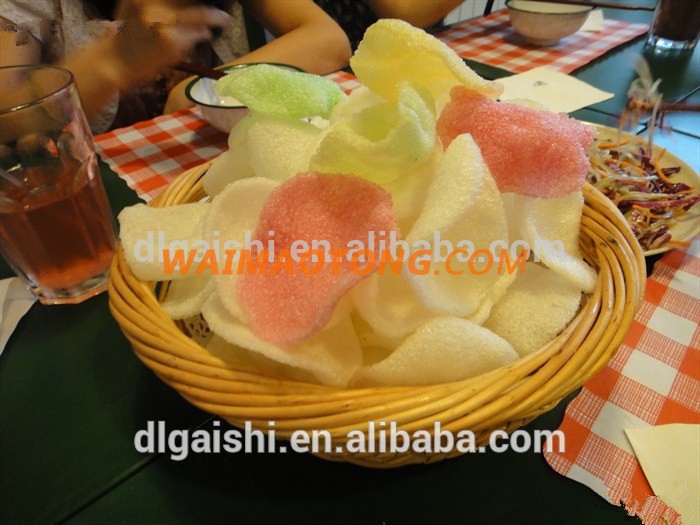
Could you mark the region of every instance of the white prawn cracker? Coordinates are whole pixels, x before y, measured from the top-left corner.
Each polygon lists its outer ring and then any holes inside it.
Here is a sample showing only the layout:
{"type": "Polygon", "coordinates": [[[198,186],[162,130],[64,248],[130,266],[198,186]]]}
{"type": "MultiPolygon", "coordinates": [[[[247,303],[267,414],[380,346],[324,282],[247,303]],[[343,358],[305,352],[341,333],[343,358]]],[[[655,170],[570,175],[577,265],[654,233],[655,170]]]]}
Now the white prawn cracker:
{"type": "Polygon", "coordinates": [[[259,177],[238,180],[227,186],[225,190],[214,198],[209,205],[203,220],[202,227],[203,235],[212,245],[217,238],[224,248],[228,241],[231,246],[243,247],[246,232],[253,232],[257,226],[258,218],[264,202],[272,191],[280,184],[275,181],[259,177]]]}
{"type": "Polygon", "coordinates": [[[233,182],[223,191],[212,200],[203,222],[203,233],[212,246],[217,238],[221,246],[222,266],[226,264],[225,257],[230,257],[231,274],[220,272],[214,279],[224,307],[234,317],[239,320],[245,319],[236,297],[236,284],[238,276],[238,265],[242,251],[246,249],[245,242],[246,233],[252,235],[258,225],[258,218],[264,202],[270,194],[279,184],[273,180],[257,177],[233,182]],[[234,255],[225,255],[227,250],[236,251],[234,255]]]}
{"type": "Polygon", "coordinates": [[[415,248],[421,240],[433,251],[428,271],[412,271],[407,274],[408,280],[422,302],[434,313],[470,318],[479,324],[485,320],[492,304],[497,301],[515,276],[517,265],[506,265],[506,260],[500,261],[501,254],[493,254],[494,242],[500,241],[505,247],[508,235],[503,204],[495,182],[483,161],[478,147],[468,134],[456,138],[447,150],[426,198],[422,213],[407,236],[408,243],[415,248]],[[444,246],[435,246],[437,233],[444,246]]]}
{"type": "Polygon", "coordinates": [[[320,139],[321,129],[313,124],[302,120],[286,121],[278,118],[262,117],[255,120],[248,129],[247,154],[255,176],[267,178],[281,182],[285,181],[301,172],[307,171],[310,157],[317,147],[320,139]]]}
{"type": "Polygon", "coordinates": [[[237,123],[231,131],[228,138],[228,149],[213,160],[203,179],[203,188],[208,195],[214,196],[223,191],[226,186],[234,181],[254,176],[254,171],[248,154],[248,131],[256,119],[255,115],[249,114],[237,123]]]}
{"type": "Polygon", "coordinates": [[[120,239],[126,261],[136,277],[146,281],[158,281],[187,278],[189,272],[177,265],[166,272],[166,258],[171,262],[179,249],[186,258],[190,250],[197,250],[203,248],[202,239],[202,221],[208,205],[204,203],[190,203],[161,208],[151,207],[144,204],[139,204],[125,208],[118,215],[120,226],[120,239]],[[169,251],[169,258],[163,253],[164,249],[169,251]]]}
{"type": "Polygon", "coordinates": [[[522,275],[518,275],[501,300],[496,303],[484,325],[510,343],[521,357],[540,348],[553,339],[567,326],[578,310],[581,298],[581,290],[572,284],[564,277],[550,269],[533,263],[528,265],[526,270],[522,275]]]}
{"type": "Polygon", "coordinates": [[[369,327],[375,332],[378,338],[384,341],[400,341],[415,330],[426,321],[435,316],[420,300],[406,279],[405,274],[408,270],[406,265],[402,265],[401,272],[397,274],[387,268],[383,274],[375,273],[356,285],[351,294],[356,310],[369,327]]]}
{"type": "Polygon", "coordinates": [[[437,143],[434,151],[428,159],[420,166],[414,169],[409,176],[404,176],[399,179],[380,185],[391,193],[394,213],[399,223],[400,231],[410,231],[417,217],[421,212],[427,191],[434,178],[437,166],[443,154],[441,146],[437,143]]]}
{"type": "Polygon", "coordinates": [[[497,335],[473,322],[455,317],[437,317],[422,325],[385,359],[377,363],[360,369],[352,380],[352,386],[393,385],[420,385],[437,384],[461,380],[476,376],[515,361],[519,356],[509,343],[497,335]]]}
{"type": "Polygon", "coordinates": [[[210,295],[214,292],[215,284],[214,277],[208,273],[197,274],[184,279],[180,279],[172,281],[169,286],[167,295],[161,306],[167,315],[175,320],[187,319],[200,313],[202,305],[210,295]]]}
{"type": "Polygon", "coordinates": [[[409,234],[409,238],[426,238],[432,235],[434,231],[444,231],[454,226],[469,209],[473,207],[476,199],[483,193],[487,168],[481,157],[478,147],[470,136],[466,135],[457,138],[447,150],[437,168],[436,177],[428,189],[423,206],[423,212],[414,223],[413,228],[409,234]]]}
{"type": "Polygon", "coordinates": [[[330,124],[340,121],[364,110],[370,107],[378,104],[387,102],[387,100],[370,90],[365,86],[360,86],[349,94],[346,98],[342,100],[334,107],[329,119],[330,124]]]}
{"type": "Polygon", "coordinates": [[[317,382],[313,375],[307,371],[277,362],[259,353],[248,350],[227,342],[224,338],[214,334],[204,346],[210,355],[220,359],[222,363],[234,369],[268,376],[307,382],[317,382]]]}
{"type": "Polygon", "coordinates": [[[229,137],[229,148],[213,161],[203,181],[204,188],[208,195],[214,196],[221,192],[230,183],[252,177],[261,177],[282,182],[301,172],[307,171],[310,157],[317,147],[320,139],[322,128],[311,123],[301,120],[289,120],[261,115],[249,115],[234,128],[229,137]]]}
{"type": "Polygon", "coordinates": [[[256,336],[249,327],[232,317],[222,305],[217,294],[213,294],[202,307],[202,314],[213,332],[230,343],[260,354],[276,362],[310,372],[322,384],[340,387],[345,387],[354,373],[359,369],[362,363],[362,352],[349,316],[343,321],[336,323],[295,345],[283,348],[263,340],[256,336]]]}
{"type": "Polygon", "coordinates": [[[516,195],[512,196],[513,207],[509,212],[509,218],[516,226],[520,239],[525,240],[542,263],[567,279],[572,285],[585,292],[592,292],[597,282],[597,273],[582,258],[578,245],[579,241],[581,218],[584,202],[582,193],[578,191],[559,198],[545,199],[516,195]]]}
{"type": "Polygon", "coordinates": [[[448,101],[450,88],[456,85],[463,85],[493,98],[497,97],[504,91],[500,84],[483,79],[470,69],[458,55],[444,43],[422,30],[400,20],[383,18],[368,28],[357,50],[350,61],[351,68],[359,80],[370,89],[391,101],[395,101],[398,95],[397,87],[403,80],[420,84],[429,90],[438,104],[438,111],[448,101]]]}

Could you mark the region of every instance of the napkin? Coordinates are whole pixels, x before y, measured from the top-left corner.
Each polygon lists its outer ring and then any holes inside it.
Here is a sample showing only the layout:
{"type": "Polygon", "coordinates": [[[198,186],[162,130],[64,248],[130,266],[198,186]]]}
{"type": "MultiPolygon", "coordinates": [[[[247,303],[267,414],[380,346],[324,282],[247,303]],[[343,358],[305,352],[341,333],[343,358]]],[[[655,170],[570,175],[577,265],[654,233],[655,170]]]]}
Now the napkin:
{"type": "Polygon", "coordinates": [[[2,354],[6,344],[16,327],[19,321],[26,313],[37,299],[26,288],[20,279],[16,277],[0,280],[0,354],[2,354]]]}
{"type": "Polygon", "coordinates": [[[505,88],[500,100],[528,99],[537,102],[551,111],[568,113],[599,102],[612,98],[614,94],[603,91],[575,78],[545,66],[541,66],[513,76],[502,78],[498,80],[505,88]]]}
{"type": "Polygon", "coordinates": [[[700,525],[700,424],[668,424],[657,426],[624,429],[628,438],[655,495],[681,515],[683,525],[700,525]]]}
{"type": "Polygon", "coordinates": [[[604,20],[603,11],[600,9],[595,9],[590,12],[587,19],[579,31],[596,32],[601,32],[604,28],[604,20]]]}

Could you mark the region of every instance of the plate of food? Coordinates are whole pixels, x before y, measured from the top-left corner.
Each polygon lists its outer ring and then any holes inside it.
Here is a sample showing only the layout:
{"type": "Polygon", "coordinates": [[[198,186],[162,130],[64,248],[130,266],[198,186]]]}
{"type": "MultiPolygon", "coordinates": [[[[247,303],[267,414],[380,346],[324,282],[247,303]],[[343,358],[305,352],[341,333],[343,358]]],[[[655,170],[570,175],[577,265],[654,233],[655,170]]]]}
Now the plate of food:
{"type": "Polygon", "coordinates": [[[616,204],[631,227],[646,256],[662,253],[672,249],[687,246],[694,236],[700,232],[700,177],[694,169],[666,149],[653,144],[649,152],[649,143],[644,137],[597,124],[589,124],[596,128],[597,136],[591,151],[591,166],[587,180],[616,204]]]}

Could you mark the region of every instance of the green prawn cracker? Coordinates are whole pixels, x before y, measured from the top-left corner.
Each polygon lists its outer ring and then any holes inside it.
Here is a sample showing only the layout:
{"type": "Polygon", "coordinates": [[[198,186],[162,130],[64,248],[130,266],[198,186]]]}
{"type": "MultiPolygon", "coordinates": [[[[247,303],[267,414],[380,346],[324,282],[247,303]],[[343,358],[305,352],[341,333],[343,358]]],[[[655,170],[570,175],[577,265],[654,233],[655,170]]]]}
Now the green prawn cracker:
{"type": "Polygon", "coordinates": [[[332,109],[345,95],[335,82],[323,77],[269,64],[258,64],[236,69],[217,81],[215,87],[218,93],[223,96],[232,96],[247,106],[251,111],[279,118],[294,119],[317,116],[328,118],[332,109]]]}

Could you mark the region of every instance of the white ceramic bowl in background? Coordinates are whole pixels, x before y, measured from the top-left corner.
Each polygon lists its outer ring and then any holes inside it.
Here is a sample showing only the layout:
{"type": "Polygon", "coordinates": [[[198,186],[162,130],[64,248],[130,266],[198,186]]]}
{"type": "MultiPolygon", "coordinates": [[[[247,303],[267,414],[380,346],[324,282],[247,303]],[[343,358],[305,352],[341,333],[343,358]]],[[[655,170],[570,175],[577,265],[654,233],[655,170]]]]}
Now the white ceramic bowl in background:
{"type": "MultiPolygon", "coordinates": [[[[203,77],[197,77],[188,84],[185,91],[186,97],[196,105],[200,110],[204,119],[219,130],[228,133],[244,117],[248,114],[248,108],[233,97],[222,97],[216,92],[215,87],[216,80],[203,77]]],[[[217,68],[221,71],[230,72],[242,68],[249,67],[256,64],[251,63],[217,68]]],[[[281,64],[270,64],[277,66],[298,71],[302,71],[292,66],[281,64]]]]}
{"type": "Polygon", "coordinates": [[[538,46],[552,46],[557,44],[560,40],[577,32],[584,24],[590,12],[594,8],[586,6],[562,4],[525,0],[506,0],[506,6],[508,7],[512,28],[529,43],[538,46]]]}

